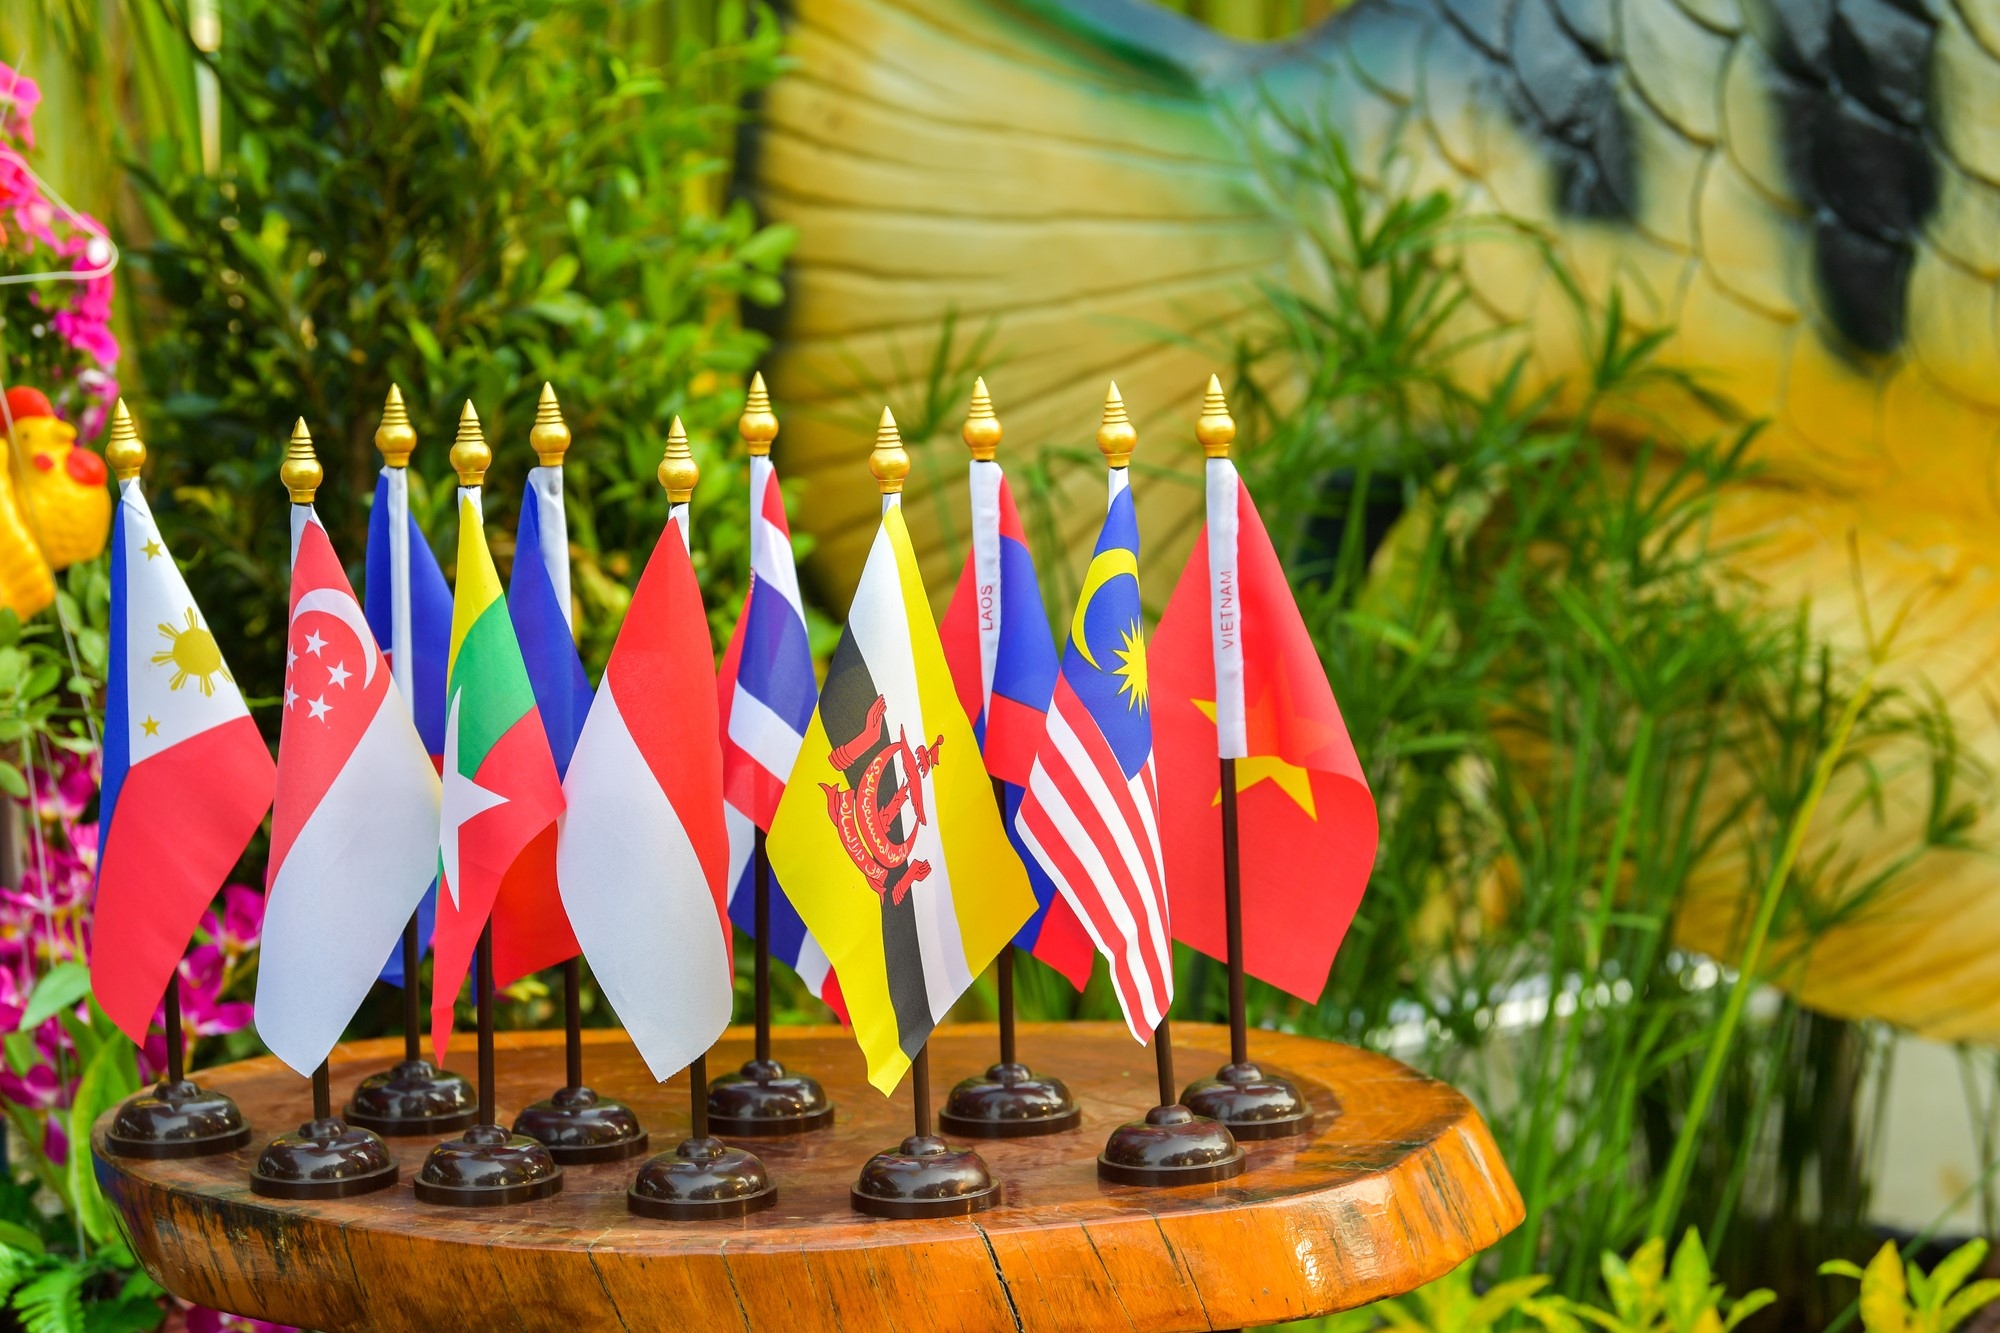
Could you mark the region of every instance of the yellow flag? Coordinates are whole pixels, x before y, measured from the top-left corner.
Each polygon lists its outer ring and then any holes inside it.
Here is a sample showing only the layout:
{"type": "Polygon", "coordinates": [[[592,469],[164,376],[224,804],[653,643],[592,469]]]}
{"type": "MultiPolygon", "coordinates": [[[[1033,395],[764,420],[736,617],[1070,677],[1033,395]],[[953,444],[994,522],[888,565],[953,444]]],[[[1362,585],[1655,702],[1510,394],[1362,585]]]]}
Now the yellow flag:
{"type": "Polygon", "coordinates": [[[953,685],[900,509],[892,507],[883,516],[807,733],[770,831],[767,846],[774,875],[829,958],[876,1088],[892,1092],[938,1021],[1032,914],[1037,904],[1017,854],[1006,837],[987,770],[953,685]]]}

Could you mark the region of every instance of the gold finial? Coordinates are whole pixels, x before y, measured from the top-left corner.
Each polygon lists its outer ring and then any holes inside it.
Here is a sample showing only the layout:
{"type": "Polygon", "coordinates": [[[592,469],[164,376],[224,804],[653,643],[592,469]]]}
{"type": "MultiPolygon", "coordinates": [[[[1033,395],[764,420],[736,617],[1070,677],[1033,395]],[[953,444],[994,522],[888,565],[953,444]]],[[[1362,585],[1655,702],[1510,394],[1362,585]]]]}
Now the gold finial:
{"type": "Polygon", "coordinates": [[[392,468],[407,468],[410,457],[417,443],[417,436],[409,421],[400,387],[393,382],[387,395],[380,423],[374,435],[374,442],[386,465],[392,468]]]}
{"type": "Polygon", "coordinates": [[[752,457],[769,455],[771,444],[779,431],[779,422],[773,412],[762,375],[758,372],[754,374],[749,388],[744,412],[739,420],[739,433],[752,457]]]}
{"type": "Polygon", "coordinates": [[[323,479],[323,470],[315,455],[310,434],[304,418],[300,416],[288,443],[280,469],[280,479],[287,488],[292,503],[309,505],[313,503],[317,489],[323,479]]]}
{"type": "Polygon", "coordinates": [[[116,477],[121,481],[138,478],[146,456],[146,446],[140,438],[124,400],[121,396],[116,402],[110,434],[104,450],[105,461],[110,465],[116,477]]]}
{"type": "Polygon", "coordinates": [[[993,410],[987,388],[982,377],[975,380],[969,414],[962,431],[962,437],[976,461],[993,461],[1003,433],[1002,426],[993,410]]]}
{"type": "Polygon", "coordinates": [[[890,409],[885,405],[880,419],[875,445],[869,459],[869,466],[878,483],[879,491],[885,495],[901,493],[911,465],[890,409]]]}
{"type": "Polygon", "coordinates": [[[564,420],[551,384],[545,381],[539,401],[535,421],[528,440],[536,452],[541,466],[558,468],[563,465],[565,454],[572,441],[572,434],[564,420]]]}
{"type": "Polygon", "coordinates": [[[1130,422],[1117,386],[1114,382],[1109,385],[1101,423],[1096,435],[1097,445],[1111,468],[1120,469],[1127,467],[1137,443],[1137,432],[1130,422]]]}
{"type": "Polygon", "coordinates": [[[681,419],[675,415],[671,424],[664,457],[656,470],[658,479],[667,492],[670,503],[676,505],[687,503],[699,479],[699,469],[693,457],[681,419]]]}
{"type": "Polygon", "coordinates": [[[459,477],[461,486],[470,488],[482,485],[484,475],[491,462],[492,451],[485,441],[478,416],[472,402],[468,399],[463,408],[455,441],[450,452],[450,460],[459,477]]]}
{"type": "Polygon", "coordinates": [[[1218,377],[1212,374],[1208,383],[1200,415],[1196,425],[1196,435],[1208,458],[1229,458],[1231,444],[1236,434],[1236,425],[1229,412],[1218,377]]]}

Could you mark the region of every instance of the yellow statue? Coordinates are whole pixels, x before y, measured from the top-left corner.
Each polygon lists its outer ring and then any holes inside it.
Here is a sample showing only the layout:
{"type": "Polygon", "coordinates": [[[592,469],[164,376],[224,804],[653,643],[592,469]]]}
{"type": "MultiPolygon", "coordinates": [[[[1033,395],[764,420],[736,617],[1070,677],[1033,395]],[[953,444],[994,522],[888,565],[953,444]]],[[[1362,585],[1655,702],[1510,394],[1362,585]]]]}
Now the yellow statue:
{"type": "MultiPolygon", "coordinates": [[[[1470,221],[1459,255],[1469,294],[1448,337],[1469,336],[1459,376],[1477,390],[1525,351],[1529,391],[1580,380],[1593,360],[1590,327],[1536,247],[1552,253],[1599,324],[1615,293],[1636,328],[1671,330],[1659,362],[1700,376],[1719,404],[1770,425],[1753,447],[1764,474],[1730,494],[1716,520],[1721,544],[1754,537],[1739,566],[1782,607],[1809,600],[1815,630],[1855,658],[1865,633],[1850,558],[1857,551],[1876,626],[1909,604],[1890,677],[1946,699],[1969,754],[2000,771],[2000,694],[1988,674],[2000,656],[2000,1],[1812,0],[1357,0],[1320,27],[1280,45],[1238,43],[1142,0],[796,0],[788,33],[795,67],[770,91],[751,184],[768,217],[801,228],[771,387],[796,407],[785,437],[787,474],[811,485],[817,571],[836,605],[853,582],[875,522],[875,496],[846,482],[867,402],[911,393],[949,311],[963,330],[997,330],[984,370],[1006,375],[1010,433],[1032,443],[1084,444],[1099,384],[1115,375],[1139,425],[1180,431],[1266,285],[1314,291],[1313,247],[1301,220],[1333,204],[1285,181],[1297,134],[1324,127],[1382,193],[1447,192],[1470,221]]],[[[1798,993],[1829,1013],[1885,1016],[1937,1037],[2000,1040],[2000,898],[1987,857],[1934,853],[1873,909],[1819,941],[1798,993]]],[[[1729,958],[1747,876],[1734,847],[1713,859],[1677,927],[1684,940],[1729,958]]],[[[1199,487],[1137,486],[1153,588],[1168,588],[1196,528],[1199,487]]],[[[1911,848],[1927,812],[1913,798],[1838,829],[1861,881],[1911,848]]],[[[927,486],[961,487],[963,469],[917,462],[905,511],[940,589],[945,544],[927,486]]],[[[1693,438],[1734,429],[1684,394],[1650,403],[1693,438]]],[[[1072,485],[1101,490],[1101,478],[1077,468],[1072,485]]]]}
{"type": "Polygon", "coordinates": [[[35,389],[17,386],[5,393],[12,435],[7,468],[0,468],[0,603],[25,618],[43,610],[55,599],[54,573],[73,564],[94,559],[104,549],[112,513],[107,470],[100,456],[76,443],[76,429],[57,417],[47,397],[35,389]]]}

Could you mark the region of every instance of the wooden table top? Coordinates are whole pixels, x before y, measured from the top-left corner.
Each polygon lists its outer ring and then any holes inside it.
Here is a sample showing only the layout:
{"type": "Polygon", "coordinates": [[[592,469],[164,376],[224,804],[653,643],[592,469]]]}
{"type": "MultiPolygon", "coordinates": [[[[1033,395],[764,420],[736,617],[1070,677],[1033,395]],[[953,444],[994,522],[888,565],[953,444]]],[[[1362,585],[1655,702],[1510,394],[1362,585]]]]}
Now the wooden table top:
{"type": "MultiPolygon", "coordinates": [[[[1228,1329],[1324,1314],[1406,1291],[1448,1271],[1519,1224],[1523,1205],[1483,1121],[1461,1094],[1382,1055],[1306,1038],[1253,1032],[1252,1057],[1296,1079],[1317,1107],[1343,1106],[1303,1138],[1246,1143],[1247,1171],[1224,1184],[1157,1189],[1100,1184],[1093,1161],[1113,1127],[1141,1116],[1157,1099],[1151,1056],[1119,1024],[1023,1024],[1020,1054],[1038,1073],[1065,1079],[1085,1111],[1079,1130],[1049,1137],[976,1143],[1004,1189],[1000,1206],[969,1218],[892,1222],[853,1213],[847,1191],[865,1160],[910,1133],[910,1087],[887,1099],[867,1085],[859,1049],[839,1028],[782,1028],[773,1033],[775,1058],[822,1081],[838,1110],[833,1127],[794,1139],[739,1140],[763,1157],[780,1191],[776,1207],[737,1221],[699,1224],[655,1222],[629,1216],[623,1195],[641,1160],[567,1168],[564,1192],[541,1203],[485,1210],[421,1205],[409,1186],[431,1141],[391,1139],[404,1175],[395,1189],[346,1201],[284,1202],[253,1195],[247,1175],[265,1141],[309,1118],[309,1084],[268,1057],[199,1072],[198,1081],[236,1097],[256,1135],[235,1154],[180,1162],[109,1158],[102,1149],[108,1114],[92,1135],[98,1177],[127,1224],[144,1267],[172,1293],[203,1305],[331,1333],[517,1329],[525,1333],[688,1328],[809,1333],[819,1330],[1228,1329]]],[[[659,1150],[671,1150],[689,1128],[685,1075],[656,1086],[621,1031],[587,1032],[586,1081],[636,1107],[659,1150]]],[[[564,1071],[560,1032],[503,1033],[497,1042],[501,1120],[557,1087],[564,1071]]],[[[991,1025],[941,1028],[930,1045],[936,1098],[998,1057],[991,1025]]],[[[339,1047],[330,1064],[337,1103],[360,1078],[400,1058],[400,1038],[339,1047]]],[[[1226,1029],[1175,1024],[1176,1066],[1184,1082],[1226,1061],[1226,1029]]],[[[748,1029],[731,1029],[709,1059],[712,1073],[733,1069],[751,1053],[748,1029]]],[[[452,1063],[471,1069],[469,1045],[452,1063]]]]}

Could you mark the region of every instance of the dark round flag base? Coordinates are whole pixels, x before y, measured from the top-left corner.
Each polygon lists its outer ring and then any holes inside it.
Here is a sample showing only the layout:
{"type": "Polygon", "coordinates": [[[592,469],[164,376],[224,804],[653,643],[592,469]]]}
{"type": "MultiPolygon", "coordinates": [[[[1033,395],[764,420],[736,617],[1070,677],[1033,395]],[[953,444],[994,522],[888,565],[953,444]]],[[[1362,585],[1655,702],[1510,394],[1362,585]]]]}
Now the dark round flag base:
{"type": "Polygon", "coordinates": [[[467,1128],[477,1119],[477,1100],[474,1085],[458,1074],[437,1069],[426,1060],[402,1061],[389,1070],[368,1076],[359,1084],[344,1114],[349,1123],[385,1136],[404,1137],[437,1137],[467,1128]]]}
{"type": "Polygon", "coordinates": [[[1076,1128],[1082,1119],[1080,1109],[1061,1080],[1036,1077],[1027,1066],[1017,1063],[992,1065],[983,1077],[968,1078],[955,1086],[938,1118],[944,1132],[963,1137],[986,1138],[1025,1137],[1058,1133],[1076,1128]]]}
{"type": "Polygon", "coordinates": [[[684,1140],[673,1152],[656,1155],[643,1166],[626,1196],[629,1212],[658,1220],[698,1221],[739,1217],[768,1208],[776,1202],[777,1192],[758,1157],[710,1137],[684,1140]]]}
{"type": "Polygon", "coordinates": [[[561,1088],[549,1098],[529,1105],[516,1116],[512,1131],[542,1143],[556,1163],[564,1165],[578,1165],[622,1160],[646,1152],[650,1139],[634,1112],[623,1103],[600,1096],[587,1086],[561,1088]]]}
{"type": "Polygon", "coordinates": [[[269,1197],[294,1200],[342,1198],[369,1193],[395,1185],[399,1170],[384,1141],[371,1131],[348,1126],[336,1117],[303,1124],[295,1134],[279,1136],[266,1146],[251,1173],[252,1192],[269,1197]]]}
{"type": "MultiPolygon", "coordinates": [[[[1295,1084],[1277,1075],[1264,1072],[1254,1062],[1224,1066],[1215,1077],[1197,1080],[1183,1091],[1180,1102],[1196,1114],[1223,1123],[1237,1140],[1265,1140],[1309,1133],[1314,1128],[1315,1112],[1295,1084]]],[[[1338,1106],[1322,1114],[1339,1115],[1338,1106]]]]}
{"type": "Polygon", "coordinates": [[[1244,1153],[1227,1128],[1178,1104],[1153,1108],[1142,1122],[1129,1123],[1114,1131],[1098,1159],[1098,1178],[1109,1183],[1148,1186],[1166,1186],[1207,1183],[1233,1178],[1244,1170],[1244,1153]]]}
{"type": "Polygon", "coordinates": [[[435,1144],[413,1185],[419,1201],[448,1206],[499,1206],[529,1202],[549,1197],[563,1189],[563,1171],[543,1145],[525,1136],[513,1135],[496,1125],[474,1125],[459,1137],[435,1144]]]}
{"type": "Polygon", "coordinates": [[[853,1209],[877,1217],[904,1219],[967,1215],[993,1207],[999,1200],[1000,1188],[977,1153],[950,1147],[943,1139],[929,1135],[907,1137],[897,1151],[878,1153],[865,1166],[850,1195],[853,1209]]]}
{"type": "Polygon", "coordinates": [[[707,1100],[711,1132],[732,1137],[773,1137],[817,1130],[832,1124],[834,1109],[820,1085],[808,1076],[788,1073],[777,1060],[746,1062],[738,1073],[721,1075],[710,1082],[707,1100]]]}
{"type": "Polygon", "coordinates": [[[247,1145],[252,1133],[236,1103],[223,1093],[207,1091],[190,1080],[173,1083],[162,1081],[151,1090],[132,1097],[121,1106],[106,1136],[106,1148],[118,1156],[159,1160],[198,1157],[234,1151],[247,1145]]]}

